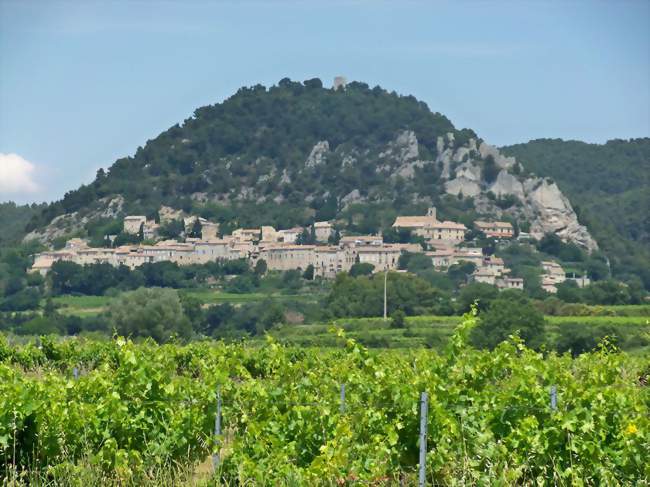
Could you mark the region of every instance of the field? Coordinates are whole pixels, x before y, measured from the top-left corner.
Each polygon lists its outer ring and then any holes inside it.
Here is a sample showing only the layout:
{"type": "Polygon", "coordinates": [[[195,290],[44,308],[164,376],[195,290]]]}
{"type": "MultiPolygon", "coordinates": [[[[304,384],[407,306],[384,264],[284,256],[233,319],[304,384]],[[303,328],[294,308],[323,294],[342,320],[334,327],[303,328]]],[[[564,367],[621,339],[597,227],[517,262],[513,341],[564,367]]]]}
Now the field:
{"type": "MultiPolygon", "coordinates": [[[[228,293],[216,290],[208,289],[188,289],[181,292],[197,299],[205,306],[229,303],[236,305],[240,304],[264,301],[264,300],[281,301],[297,301],[310,302],[315,300],[314,295],[304,294],[256,293],[228,293]]],[[[53,302],[59,307],[61,313],[68,315],[75,315],[83,317],[97,315],[106,310],[112,298],[109,296],[76,296],[66,295],[53,298],[53,302]]]]}
{"type": "MultiPolygon", "coordinates": [[[[466,345],[466,336],[476,321],[469,315],[457,324],[441,353],[430,350],[370,350],[351,340],[340,327],[332,334],[334,347],[326,350],[286,347],[269,338],[264,346],[213,342],[161,346],[148,342],[137,344],[121,339],[101,343],[72,339],[57,343],[45,339],[39,347],[10,345],[0,335],[0,475],[21,486],[48,482],[52,485],[155,485],[179,483],[245,485],[414,485],[417,479],[420,393],[428,391],[426,474],[428,485],[648,485],[650,474],[650,359],[605,349],[576,358],[534,352],[516,341],[505,343],[492,352],[474,350],[466,345]],[[222,401],[221,434],[215,435],[217,390],[222,401]],[[550,387],[557,387],[556,403],[551,402],[550,387]],[[218,453],[216,472],[211,467],[213,455],[218,453]]],[[[440,328],[452,326],[439,320],[440,328]]]]}
{"type": "MultiPolygon", "coordinates": [[[[456,316],[418,316],[406,318],[406,327],[399,329],[391,328],[391,318],[385,321],[381,318],[350,318],[335,320],[333,324],[345,330],[349,336],[358,340],[365,345],[375,348],[401,348],[426,347],[441,350],[445,345],[462,317],[456,316]]],[[[620,345],[626,349],[638,353],[647,352],[650,338],[650,319],[646,316],[629,316],[546,316],[546,336],[551,341],[559,334],[561,328],[572,326],[603,329],[605,334],[619,338],[620,345]]],[[[337,342],[329,331],[332,324],[305,324],[303,325],[283,325],[272,331],[273,336],[284,343],[302,346],[334,346],[337,342]]]]}

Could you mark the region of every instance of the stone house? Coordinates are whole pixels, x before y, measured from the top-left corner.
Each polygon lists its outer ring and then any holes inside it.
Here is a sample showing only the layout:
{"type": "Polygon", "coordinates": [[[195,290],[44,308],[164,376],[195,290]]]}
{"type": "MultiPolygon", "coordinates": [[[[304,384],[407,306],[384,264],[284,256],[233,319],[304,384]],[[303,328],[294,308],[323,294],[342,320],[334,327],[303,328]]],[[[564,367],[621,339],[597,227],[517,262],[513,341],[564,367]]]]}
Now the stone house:
{"type": "Polygon", "coordinates": [[[261,229],[248,229],[238,228],[232,232],[232,238],[239,242],[248,241],[252,241],[256,242],[260,241],[261,237],[261,229]]]}
{"type": "Polygon", "coordinates": [[[543,272],[542,276],[547,278],[552,281],[556,284],[566,281],[566,275],[564,269],[557,262],[551,261],[542,261],[541,264],[543,272]]]}
{"type": "Polygon", "coordinates": [[[465,239],[465,233],[468,229],[462,224],[450,221],[438,221],[436,215],[436,209],[432,207],[428,209],[426,216],[398,216],[391,227],[398,229],[408,229],[415,235],[425,238],[431,245],[440,246],[457,245],[465,239]]]}
{"type": "Polygon", "coordinates": [[[497,221],[493,222],[478,220],[474,222],[474,227],[479,231],[483,232],[487,237],[500,238],[511,238],[514,236],[514,232],[512,224],[508,222],[497,221]]]}
{"type": "Polygon", "coordinates": [[[339,245],[346,247],[366,246],[373,245],[383,245],[383,238],[381,235],[377,236],[371,235],[361,235],[359,236],[344,236],[340,238],[339,245]]]}
{"type": "Polygon", "coordinates": [[[215,223],[207,221],[202,224],[201,235],[203,240],[211,240],[218,239],[219,223],[215,223]]]}
{"type": "Polygon", "coordinates": [[[200,264],[222,260],[229,260],[231,257],[230,246],[228,241],[221,239],[216,239],[208,240],[202,239],[194,243],[194,251],[196,263],[200,264]]]}
{"type": "Polygon", "coordinates": [[[483,267],[484,267],[495,272],[495,274],[499,276],[506,273],[506,269],[504,261],[500,258],[493,255],[484,259],[483,263],[483,267]]]}
{"type": "Polygon", "coordinates": [[[135,235],[139,233],[141,228],[144,226],[147,220],[145,216],[140,215],[136,216],[126,216],[123,221],[123,229],[124,233],[131,234],[135,235]]]}
{"type": "Polygon", "coordinates": [[[316,241],[326,243],[329,239],[333,232],[333,227],[331,223],[324,221],[319,222],[315,222],[313,226],[315,234],[316,241]]]}
{"type": "Polygon", "coordinates": [[[334,278],[339,272],[348,272],[355,262],[355,254],[353,250],[349,248],[344,248],[337,246],[315,246],[313,256],[314,275],[326,278],[334,278]]]}
{"type": "Polygon", "coordinates": [[[541,281],[541,288],[545,291],[549,293],[556,294],[557,292],[556,281],[548,276],[544,275],[543,274],[541,281]]]}
{"type": "Polygon", "coordinates": [[[492,270],[484,268],[479,268],[471,275],[474,282],[490,284],[491,285],[495,285],[497,280],[497,274],[492,270]]]}
{"type": "Polygon", "coordinates": [[[278,233],[278,241],[283,243],[294,244],[297,242],[298,238],[303,232],[303,227],[292,227],[294,228],[279,230],[278,233]]]}
{"type": "Polygon", "coordinates": [[[522,278],[512,277],[506,277],[496,280],[496,284],[499,289],[515,289],[524,290],[524,281],[522,278]]]}
{"type": "Polygon", "coordinates": [[[481,248],[477,247],[465,247],[461,248],[456,248],[453,253],[453,257],[452,264],[457,264],[461,262],[469,262],[474,264],[478,268],[483,265],[484,257],[481,248]]]}
{"type": "Polygon", "coordinates": [[[399,258],[404,249],[396,244],[384,244],[380,246],[373,245],[367,246],[358,246],[355,248],[359,263],[368,263],[374,265],[374,271],[377,272],[396,269],[398,264],[399,258]]]}
{"type": "Polygon", "coordinates": [[[450,248],[446,248],[442,247],[430,252],[427,252],[424,254],[431,258],[433,266],[436,270],[440,270],[445,269],[453,265],[454,261],[454,249],[450,248]]]}
{"type": "Polygon", "coordinates": [[[269,270],[279,270],[283,271],[292,269],[305,270],[307,266],[314,262],[314,245],[278,244],[265,245],[259,249],[258,259],[264,259],[269,270]]]}

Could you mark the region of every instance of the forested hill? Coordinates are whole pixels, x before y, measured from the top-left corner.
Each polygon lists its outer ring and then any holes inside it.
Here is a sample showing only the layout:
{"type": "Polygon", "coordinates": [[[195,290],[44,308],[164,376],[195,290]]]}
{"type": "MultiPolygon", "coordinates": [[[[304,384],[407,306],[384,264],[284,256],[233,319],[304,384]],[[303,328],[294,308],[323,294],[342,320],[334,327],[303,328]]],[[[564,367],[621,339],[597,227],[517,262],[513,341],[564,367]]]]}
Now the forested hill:
{"type": "Polygon", "coordinates": [[[541,139],[501,148],[504,153],[513,156],[526,167],[537,174],[552,177],[571,200],[582,222],[587,224],[589,230],[609,256],[618,274],[626,272],[633,274],[643,273],[646,281],[650,284],[650,137],[628,140],[612,140],[604,144],[592,144],[576,141],[566,141],[559,139],[541,139]]]}
{"type": "Polygon", "coordinates": [[[607,168],[607,160],[621,160],[635,170],[626,173],[621,187],[611,185],[616,173],[590,169],[588,176],[599,182],[588,189],[600,188],[592,201],[577,185],[582,179],[566,184],[561,163],[554,164],[544,148],[534,152],[544,141],[506,148],[522,160],[507,156],[481,139],[470,129],[457,130],[447,118],[411,96],[404,96],[355,81],[340,89],[326,88],[318,78],[298,83],[285,78],[270,88],[259,85],[242,89],[223,102],[197,109],[192,116],[139,147],[133,156],[117,160],[107,171],[99,170],[95,181],[69,193],[34,216],[28,224],[26,238],[50,243],[74,236],[100,237],[120,231],[122,217],[128,213],[157,217],[163,212],[183,210],[220,222],[222,230],[263,225],[285,228],[334,218],[340,230],[365,234],[388,231],[397,214],[423,214],[428,206],[437,206],[439,218],[459,221],[471,227],[476,218],[501,218],[539,238],[551,232],[592,252],[597,250],[600,238],[615,254],[613,262],[633,266],[628,256],[643,255],[640,245],[647,240],[647,210],[624,208],[628,201],[643,203],[643,184],[647,185],[647,140],[606,144],[606,151],[576,142],[574,159],[583,165],[595,158],[580,151],[596,150],[600,167],[607,168]],[[609,225],[586,215],[617,204],[622,218],[609,225]],[[580,222],[571,204],[553,179],[572,194],[585,216],[580,222]],[[596,240],[584,225],[585,221],[600,231],[596,240]],[[629,245],[616,240],[618,233],[629,239],[629,245]],[[641,153],[643,165],[634,166],[641,153]]]}
{"type": "Polygon", "coordinates": [[[308,217],[301,210],[308,205],[322,217],[333,217],[339,200],[357,188],[363,196],[382,193],[387,199],[395,195],[385,177],[375,171],[378,152],[402,130],[412,130],[418,139],[419,158],[435,157],[437,136],[453,132],[457,145],[476,135],[470,130],[458,131],[445,116],[430,111],[426,105],[411,96],[402,96],[355,82],[348,84],[345,90],[324,89],[319,79],[299,83],[284,79],[269,89],[259,85],[242,89],[222,103],[200,108],[181,125],[175,125],[138,149],[134,156],[117,160],[106,173],[100,171],[93,183],[66,194],[63,200],[52,205],[29,225],[30,230],[41,227],[58,215],[79,211],[90,211],[102,198],[120,194],[126,200],[124,210],[148,214],[165,205],[188,210],[202,202],[245,202],[257,204],[256,210],[239,215],[245,224],[261,223],[261,219],[276,220],[276,224],[300,223],[308,217]],[[306,161],[318,141],[326,141],[327,147],[322,144],[310,162],[306,161]],[[279,212],[285,214],[284,222],[277,221],[279,212]]]}

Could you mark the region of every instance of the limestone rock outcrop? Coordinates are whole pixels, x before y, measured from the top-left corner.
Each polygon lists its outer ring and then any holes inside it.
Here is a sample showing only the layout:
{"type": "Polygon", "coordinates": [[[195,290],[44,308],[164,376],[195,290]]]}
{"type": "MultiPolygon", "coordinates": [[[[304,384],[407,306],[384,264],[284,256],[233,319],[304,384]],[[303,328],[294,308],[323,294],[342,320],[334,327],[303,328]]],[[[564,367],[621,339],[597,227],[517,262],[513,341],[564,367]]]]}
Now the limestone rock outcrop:
{"type": "Polygon", "coordinates": [[[305,167],[310,168],[315,167],[324,163],[330,148],[328,141],[320,141],[315,144],[310,153],[305,163],[305,167]]]}
{"type": "Polygon", "coordinates": [[[91,221],[102,218],[115,218],[122,213],[124,204],[124,198],[120,195],[112,197],[106,197],[99,200],[101,204],[99,209],[88,213],[82,216],[77,212],[67,213],[56,217],[45,227],[39,230],[35,230],[27,234],[23,239],[24,242],[35,240],[45,244],[57,239],[83,230],[86,224],[91,221]]]}
{"type": "Polygon", "coordinates": [[[475,198],[475,205],[479,211],[492,213],[496,215],[511,214],[517,219],[530,221],[531,227],[531,235],[535,238],[540,238],[547,233],[554,233],[564,240],[575,243],[590,251],[597,249],[598,245],[585,226],[580,224],[569,200],[554,182],[534,176],[523,177],[518,174],[522,168],[515,158],[503,156],[497,148],[484,142],[480,143],[476,150],[476,142],[472,139],[466,144],[460,147],[454,147],[454,137],[438,137],[437,143],[438,155],[436,161],[440,164],[445,191],[449,194],[475,198]],[[500,170],[495,181],[488,185],[482,178],[482,165],[488,156],[492,157],[500,170]],[[498,197],[515,196],[519,202],[512,207],[504,210],[494,205],[486,196],[489,191],[498,197]]]}

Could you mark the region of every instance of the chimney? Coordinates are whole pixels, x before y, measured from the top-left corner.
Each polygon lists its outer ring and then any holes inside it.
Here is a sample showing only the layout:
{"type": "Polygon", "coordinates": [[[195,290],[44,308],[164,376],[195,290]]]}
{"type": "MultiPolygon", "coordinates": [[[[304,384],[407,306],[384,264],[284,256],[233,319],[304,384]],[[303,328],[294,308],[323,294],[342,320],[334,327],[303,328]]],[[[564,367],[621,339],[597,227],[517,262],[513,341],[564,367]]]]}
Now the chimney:
{"type": "Polygon", "coordinates": [[[436,210],[436,208],[434,207],[429,207],[427,211],[427,216],[432,218],[437,221],[436,210]]]}

